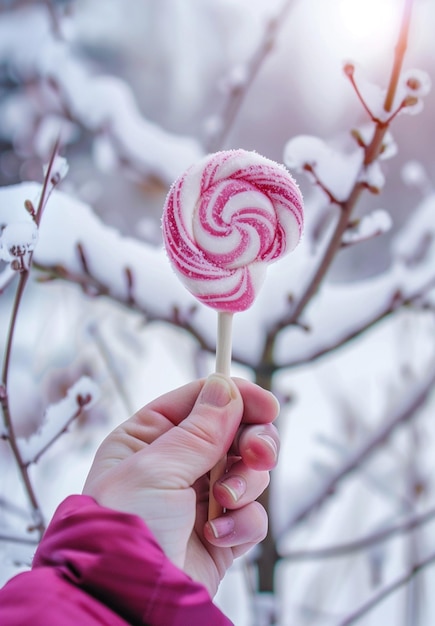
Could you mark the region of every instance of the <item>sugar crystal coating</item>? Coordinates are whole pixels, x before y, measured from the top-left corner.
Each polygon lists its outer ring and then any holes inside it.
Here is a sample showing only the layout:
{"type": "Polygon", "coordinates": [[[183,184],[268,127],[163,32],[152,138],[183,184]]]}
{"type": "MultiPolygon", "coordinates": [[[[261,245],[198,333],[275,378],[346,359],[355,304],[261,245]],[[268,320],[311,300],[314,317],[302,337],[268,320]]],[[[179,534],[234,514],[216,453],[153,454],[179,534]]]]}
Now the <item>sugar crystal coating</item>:
{"type": "Polygon", "coordinates": [[[219,311],[240,312],[250,307],[264,279],[267,265],[293,250],[299,242],[303,227],[303,208],[302,197],[296,182],[284,167],[254,152],[242,150],[229,150],[209,155],[191,167],[172,185],[165,203],[162,222],[164,242],[169,259],[175,271],[185,286],[198,300],[219,311]]]}

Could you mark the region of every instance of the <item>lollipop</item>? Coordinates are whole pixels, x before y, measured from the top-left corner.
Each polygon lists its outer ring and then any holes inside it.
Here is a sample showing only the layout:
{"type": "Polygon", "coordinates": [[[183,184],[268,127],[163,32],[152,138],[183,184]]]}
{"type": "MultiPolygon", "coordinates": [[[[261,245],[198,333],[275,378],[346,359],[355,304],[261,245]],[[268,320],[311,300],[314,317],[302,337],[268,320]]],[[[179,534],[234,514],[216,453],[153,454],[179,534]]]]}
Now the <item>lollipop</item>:
{"type": "Polygon", "coordinates": [[[189,291],[200,301],[218,311],[218,329],[216,371],[229,375],[231,358],[231,323],[233,313],[244,311],[252,305],[265,277],[267,266],[295,248],[300,239],[303,226],[303,213],[302,196],[296,183],[284,167],[256,153],[242,150],[230,150],[209,155],[188,169],[172,186],[166,200],[162,221],[164,242],[169,259],[177,275],[189,291]]]}

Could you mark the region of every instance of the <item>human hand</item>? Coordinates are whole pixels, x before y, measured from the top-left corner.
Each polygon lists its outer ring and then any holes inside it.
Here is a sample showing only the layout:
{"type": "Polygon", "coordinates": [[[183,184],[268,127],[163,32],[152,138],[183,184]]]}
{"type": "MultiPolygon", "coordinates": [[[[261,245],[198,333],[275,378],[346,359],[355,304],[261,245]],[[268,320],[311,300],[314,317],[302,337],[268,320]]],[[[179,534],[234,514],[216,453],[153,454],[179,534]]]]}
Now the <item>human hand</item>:
{"type": "Polygon", "coordinates": [[[278,403],[271,393],[245,380],[228,378],[214,373],[209,379],[195,381],[160,397],[144,407],[110,434],[99,448],[83,491],[103,506],[138,515],[144,520],[169,558],[194,579],[204,583],[213,597],[220,581],[235,557],[240,556],[266,536],[268,515],[256,500],[269,483],[269,471],[277,462],[279,443],[277,431],[271,423],[278,415],[278,403]],[[228,452],[228,471],[213,487],[215,499],[226,509],[226,513],[217,519],[207,523],[209,485],[207,472],[228,452]]]}

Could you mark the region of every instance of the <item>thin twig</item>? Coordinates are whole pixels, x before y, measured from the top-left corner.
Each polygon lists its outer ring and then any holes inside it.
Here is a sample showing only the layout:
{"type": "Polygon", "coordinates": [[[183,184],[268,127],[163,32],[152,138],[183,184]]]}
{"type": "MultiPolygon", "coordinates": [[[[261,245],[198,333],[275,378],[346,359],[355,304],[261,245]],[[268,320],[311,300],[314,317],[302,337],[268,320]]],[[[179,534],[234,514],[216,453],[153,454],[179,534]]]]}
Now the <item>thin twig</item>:
{"type": "Polygon", "coordinates": [[[10,501],[6,498],[0,496],[0,507],[3,511],[15,516],[23,520],[28,520],[28,511],[21,507],[15,503],[10,501]]]}
{"type": "Polygon", "coordinates": [[[412,14],[413,0],[405,0],[405,2],[400,31],[396,47],[393,67],[388,89],[385,97],[384,106],[385,111],[389,112],[391,111],[403,62],[404,57],[407,47],[410,23],[412,14]]]}
{"type": "Polygon", "coordinates": [[[87,403],[83,403],[85,404],[78,405],[77,409],[71,417],[67,421],[58,432],[53,435],[38,451],[33,458],[26,462],[27,467],[38,462],[39,460],[47,450],[51,448],[51,447],[68,429],[74,420],[76,420],[80,415],[83,409],[87,403]]]}
{"type": "MultiPolygon", "coordinates": [[[[110,292],[110,287],[102,282],[88,271],[87,273],[74,272],[61,265],[49,266],[38,263],[34,263],[34,267],[48,276],[40,278],[43,281],[62,280],[79,285],[86,295],[90,294],[94,297],[106,297],[127,307],[131,310],[139,313],[143,315],[147,323],[158,322],[164,322],[176,327],[186,330],[197,342],[199,347],[206,352],[215,353],[215,345],[209,343],[205,335],[199,332],[191,321],[194,312],[193,308],[183,312],[175,306],[172,313],[167,315],[157,315],[138,304],[128,290],[125,297],[110,292]]],[[[240,363],[249,366],[250,364],[242,359],[234,355],[234,359],[240,363]]]]}
{"type": "Polygon", "coordinates": [[[423,405],[434,388],[435,382],[435,364],[429,370],[424,379],[416,384],[412,392],[401,402],[400,407],[393,412],[391,416],[382,423],[374,434],[353,453],[320,487],[301,507],[292,517],[284,533],[289,531],[304,520],[314,511],[321,507],[330,496],[336,493],[337,488],[340,483],[370,458],[391,436],[397,428],[416,416],[419,410],[423,405]]]}
{"type": "MultiPolygon", "coordinates": [[[[11,357],[19,310],[21,305],[23,296],[28,280],[32,263],[33,251],[29,258],[28,267],[24,267],[20,273],[19,279],[12,308],[1,372],[1,383],[0,404],[2,408],[3,419],[8,441],[15,459],[29,500],[32,508],[36,526],[41,535],[45,527],[42,514],[26,465],[23,461],[19,448],[10,409],[8,388],[8,384],[11,361],[11,357]]],[[[59,139],[54,146],[44,179],[38,206],[33,219],[38,227],[46,204],[51,191],[48,184],[54,185],[51,179],[53,165],[59,149],[59,139]]]]}
{"type": "Polygon", "coordinates": [[[53,0],[42,0],[43,4],[45,4],[50,18],[51,23],[54,36],[59,39],[62,39],[62,32],[60,20],[57,12],[56,8],[53,3],[53,0]]]}
{"type": "Polygon", "coordinates": [[[320,188],[327,196],[331,204],[334,204],[340,207],[343,207],[343,202],[338,199],[323,182],[319,177],[317,171],[316,173],[315,165],[307,162],[303,166],[304,171],[306,171],[312,176],[314,184],[320,188]]]}
{"type": "Polygon", "coordinates": [[[341,245],[343,235],[347,228],[350,217],[355,206],[364,188],[363,182],[356,182],[348,199],[343,205],[335,230],[323,255],[314,274],[310,280],[301,296],[289,315],[273,325],[267,334],[262,361],[266,363],[273,363],[273,351],[276,338],[279,332],[290,325],[294,325],[298,321],[306,307],[318,290],[326,275],[341,245]]]}
{"type": "Polygon", "coordinates": [[[430,522],[435,519],[435,507],[424,513],[411,517],[404,521],[372,533],[364,537],[345,543],[310,549],[293,550],[287,553],[282,554],[281,558],[285,560],[298,561],[303,561],[325,559],[342,557],[351,553],[366,549],[400,534],[408,533],[421,526],[430,522]]]}
{"type": "Polygon", "coordinates": [[[59,152],[60,146],[60,137],[58,137],[53,147],[52,152],[47,167],[38,204],[36,211],[35,220],[36,225],[39,227],[43,212],[48,201],[50,195],[58,181],[52,180],[52,173],[54,162],[59,152]],[[49,188],[49,183],[52,186],[49,188]]]}
{"type": "Polygon", "coordinates": [[[134,408],[131,403],[130,399],[121,377],[114,362],[114,359],[104,338],[97,324],[95,322],[90,326],[89,331],[95,342],[96,347],[99,351],[101,356],[112,379],[128,416],[132,415],[134,412],[134,408]]]}
{"type": "MultiPolygon", "coordinates": [[[[341,247],[342,237],[348,226],[351,216],[360,197],[366,186],[357,179],[346,201],[341,204],[341,212],[334,231],[315,272],[312,276],[301,296],[294,306],[289,315],[278,322],[268,332],[264,348],[262,362],[268,364],[273,363],[273,355],[276,338],[279,332],[290,325],[297,323],[305,309],[319,289],[335,258],[341,247]]],[[[402,22],[395,53],[394,65],[387,91],[393,99],[397,89],[397,76],[401,69],[403,62],[403,57],[406,47],[403,43],[408,32],[413,0],[405,0],[402,22]]],[[[382,148],[384,138],[389,126],[388,122],[377,121],[372,139],[365,149],[364,168],[374,162],[379,155],[382,148]]]]}
{"type": "Polygon", "coordinates": [[[378,605],[392,594],[408,583],[415,576],[424,569],[429,566],[435,564],[435,553],[431,553],[428,557],[412,566],[405,575],[399,577],[394,581],[377,592],[366,602],[355,611],[339,622],[338,626],[348,626],[355,623],[359,620],[376,606],[378,605]]]}
{"type": "MultiPolygon", "coordinates": [[[[110,292],[110,287],[99,280],[89,271],[82,273],[75,272],[61,265],[47,266],[34,262],[33,266],[44,274],[39,277],[40,282],[47,282],[53,280],[62,280],[80,286],[83,292],[94,297],[106,297],[143,315],[149,323],[161,321],[185,330],[196,340],[200,349],[211,354],[215,353],[215,346],[207,341],[206,337],[198,331],[190,320],[191,315],[182,315],[177,309],[172,315],[158,316],[152,314],[132,297],[131,290],[128,290],[126,297],[110,292]]],[[[353,339],[362,335],[380,322],[404,308],[416,305],[425,294],[435,286],[435,276],[422,287],[414,293],[409,294],[405,297],[399,291],[394,294],[390,301],[386,303],[384,309],[377,312],[361,324],[345,333],[337,340],[303,356],[280,363],[268,362],[263,359],[255,366],[256,370],[264,375],[269,375],[278,370],[294,368],[307,363],[313,362],[344,346],[353,339]]],[[[253,367],[252,363],[236,353],[233,356],[233,361],[243,366],[253,367]]],[[[424,311],[431,310],[424,302],[419,309],[424,311]]]]}
{"type": "Polygon", "coordinates": [[[9,444],[17,464],[27,494],[32,507],[36,525],[42,535],[44,528],[44,524],[41,511],[39,505],[26,465],[23,461],[21,455],[17,442],[13,421],[11,416],[8,392],[8,379],[9,375],[13,340],[15,332],[18,313],[29,274],[28,270],[21,272],[14,300],[4,356],[2,371],[2,392],[0,395],[0,403],[2,408],[3,418],[9,444]]]}
{"type": "Polygon", "coordinates": [[[36,546],[39,542],[39,538],[34,538],[23,536],[18,536],[10,534],[6,534],[4,531],[0,533],[0,542],[17,543],[36,546]]]}
{"type": "Polygon", "coordinates": [[[282,6],[277,15],[270,19],[266,26],[262,39],[255,53],[248,64],[246,70],[246,77],[242,85],[235,85],[230,91],[221,117],[222,121],[220,131],[212,137],[207,146],[208,152],[214,152],[222,147],[233,125],[238,113],[249,90],[266,59],[273,49],[277,35],[284,22],[292,4],[293,0],[284,0],[282,6]]]}
{"type": "Polygon", "coordinates": [[[385,303],[385,307],[381,310],[376,312],[372,317],[365,320],[361,325],[349,330],[338,339],[317,349],[311,353],[307,353],[305,356],[296,358],[267,367],[262,365],[260,367],[265,371],[289,369],[313,362],[345,346],[352,340],[362,335],[384,320],[401,310],[412,307],[415,310],[426,312],[431,309],[422,300],[425,294],[435,287],[435,276],[428,280],[426,284],[413,293],[409,294],[405,297],[400,291],[395,292],[390,300],[385,303]]]}
{"type": "Polygon", "coordinates": [[[378,123],[379,119],[375,117],[365,101],[364,97],[363,97],[361,92],[355,79],[354,73],[355,69],[353,64],[350,63],[345,65],[344,70],[346,75],[350,81],[353,88],[361,104],[367,113],[372,122],[378,123]]]}

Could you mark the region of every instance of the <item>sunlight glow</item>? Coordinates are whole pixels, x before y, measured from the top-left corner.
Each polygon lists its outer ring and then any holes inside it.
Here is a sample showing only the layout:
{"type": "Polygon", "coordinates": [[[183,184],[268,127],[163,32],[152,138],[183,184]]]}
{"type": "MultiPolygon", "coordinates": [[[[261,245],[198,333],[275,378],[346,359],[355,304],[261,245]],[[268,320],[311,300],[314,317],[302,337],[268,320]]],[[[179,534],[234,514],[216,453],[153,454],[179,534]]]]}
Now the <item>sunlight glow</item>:
{"type": "Polygon", "coordinates": [[[338,15],[343,29],[349,37],[362,43],[369,40],[374,43],[381,38],[389,37],[397,28],[397,19],[401,12],[401,3],[396,0],[339,0],[338,9],[338,15]]]}

